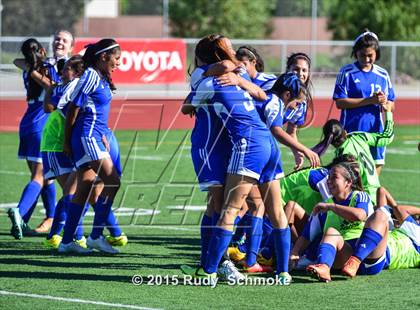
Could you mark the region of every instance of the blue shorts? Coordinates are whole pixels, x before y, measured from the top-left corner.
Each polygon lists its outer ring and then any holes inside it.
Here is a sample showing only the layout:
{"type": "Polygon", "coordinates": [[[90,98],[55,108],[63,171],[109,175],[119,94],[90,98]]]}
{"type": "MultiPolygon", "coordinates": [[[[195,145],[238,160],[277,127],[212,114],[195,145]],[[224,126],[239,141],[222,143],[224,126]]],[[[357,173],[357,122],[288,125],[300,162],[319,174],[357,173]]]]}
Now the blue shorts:
{"type": "Polygon", "coordinates": [[[70,173],[75,170],[74,165],[71,159],[66,156],[63,152],[42,152],[43,172],[45,179],[53,179],[59,176],[70,173]]]}
{"type": "Polygon", "coordinates": [[[280,178],[280,174],[282,173],[281,162],[279,167],[280,153],[278,147],[271,135],[269,136],[253,136],[248,139],[242,138],[233,145],[232,153],[228,168],[228,173],[247,176],[255,179],[259,181],[259,183],[263,183],[280,178]]]}
{"type": "Polygon", "coordinates": [[[274,138],[275,137],[271,137],[270,143],[271,145],[271,155],[269,160],[267,164],[264,168],[260,176],[259,182],[260,184],[265,183],[282,178],[284,174],[282,167],[281,154],[280,149],[277,143],[274,138]]]}
{"type": "Polygon", "coordinates": [[[18,158],[21,159],[25,159],[28,161],[42,163],[42,155],[40,151],[40,147],[42,132],[37,132],[35,133],[34,133],[22,136],[20,135],[19,147],[18,152],[18,158]]]}
{"type": "Polygon", "coordinates": [[[224,185],[227,171],[227,169],[230,157],[230,149],[222,150],[217,150],[213,149],[209,154],[207,148],[199,148],[193,146],[191,149],[191,153],[194,169],[199,183],[200,191],[207,191],[210,186],[219,185],[224,185]]]}
{"type": "Polygon", "coordinates": [[[374,160],[376,165],[384,165],[385,163],[385,154],[386,148],[384,147],[370,147],[370,151],[372,156],[374,160]]]}
{"type": "Polygon", "coordinates": [[[109,152],[110,156],[118,175],[121,177],[122,173],[122,168],[120,158],[120,150],[118,142],[115,136],[111,130],[106,134],[106,138],[109,144],[110,149],[109,152]]]}
{"type": "Polygon", "coordinates": [[[85,136],[83,137],[78,136],[73,133],[71,141],[71,149],[73,158],[76,168],[88,167],[90,162],[99,160],[101,159],[110,158],[110,154],[106,149],[101,137],[92,136],[88,137],[85,136]]]}
{"type": "MultiPolygon", "coordinates": [[[[388,246],[385,252],[381,257],[377,259],[377,261],[371,264],[369,264],[364,261],[361,263],[358,271],[357,274],[362,275],[374,275],[379,273],[384,269],[385,269],[389,266],[391,257],[390,256],[390,252],[388,248],[388,246]]],[[[346,240],[352,247],[352,248],[354,252],[357,245],[357,241],[360,239],[352,239],[350,240],[346,240]]]]}

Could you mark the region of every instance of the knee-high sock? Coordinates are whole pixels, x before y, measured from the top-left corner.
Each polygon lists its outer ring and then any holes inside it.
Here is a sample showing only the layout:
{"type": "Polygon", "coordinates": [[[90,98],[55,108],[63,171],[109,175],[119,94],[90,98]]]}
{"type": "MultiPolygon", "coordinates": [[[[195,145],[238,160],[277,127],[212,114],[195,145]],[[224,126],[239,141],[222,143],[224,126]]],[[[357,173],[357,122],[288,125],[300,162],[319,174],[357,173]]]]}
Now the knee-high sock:
{"type": "Polygon", "coordinates": [[[33,213],[36,208],[39,196],[38,197],[31,207],[22,218],[22,219],[24,223],[28,223],[33,213]]]}
{"type": "Polygon", "coordinates": [[[205,214],[204,214],[203,218],[202,218],[200,230],[201,236],[201,256],[200,258],[201,266],[205,266],[207,255],[209,245],[212,235],[212,218],[211,218],[205,214]]]}
{"type": "Polygon", "coordinates": [[[321,264],[325,264],[329,266],[331,268],[334,262],[336,254],[336,248],[332,245],[328,243],[321,243],[318,253],[318,263],[321,264]]]}
{"type": "Polygon", "coordinates": [[[32,181],[27,184],[22,193],[21,198],[17,206],[19,210],[19,212],[22,218],[26,215],[26,214],[36,202],[40,193],[42,188],[40,184],[34,181],[32,181]]]}
{"type": "Polygon", "coordinates": [[[354,253],[353,252],[353,256],[356,256],[359,260],[363,261],[377,246],[381,241],[383,237],[382,236],[381,234],[370,228],[364,228],[364,229],[357,243],[356,249],[354,253]]]}
{"type": "Polygon", "coordinates": [[[83,221],[86,214],[89,209],[90,205],[88,204],[86,204],[81,217],[78,224],[77,228],[75,232],[74,239],[76,240],[80,240],[83,238],[84,234],[83,221]]]}
{"type": "Polygon", "coordinates": [[[93,206],[95,213],[93,224],[92,232],[90,236],[92,239],[96,239],[103,235],[103,231],[105,226],[106,226],[106,221],[108,217],[111,210],[112,205],[112,201],[101,196],[99,196],[96,203],[93,206]]]}
{"type": "Polygon", "coordinates": [[[263,231],[261,243],[261,248],[266,247],[268,246],[271,233],[272,233],[273,227],[271,223],[267,217],[264,217],[263,220],[263,231]]]}
{"type": "Polygon", "coordinates": [[[213,235],[209,245],[208,254],[205,267],[204,265],[204,271],[208,273],[212,273],[216,272],[219,263],[231,240],[232,236],[232,232],[219,227],[213,227],[213,235]]]}
{"type": "Polygon", "coordinates": [[[118,237],[122,235],[122,232],[117,220],[117,219],[112,209],[111,209],[106,220],[106,226],[109,231],[111,236],[114,237],[118,237]]]}
{"type": "Polygon", "coordinates": [[[67,212],[68,210],[66,222],[64,228],[64,232],[62,242],[63,244],[67,244],[73,241],[73,237],[77,228],[79,222],[82,216],[83,211],[85,207],[85,206],[80,205],[70,202],[66,205],[68,206],[67,212]]]}
{"type": "Polygon", "coordinates": [[[246,213],[239,221],[236,226],[236,229],[234,234],[232,238],[232,242],[239,242],[243,237],[245,235],[246,229],[250,224],[249,223],[250,219],[252,216],[247,213],[246,213]]]}
{"type": "Polygon", "coordinates": [[[247,246],[246,259],[246,263],[249,267],[256,263],[258,253],[262,238],[263,227],[263,219],[261,218],[252,216],[250,219],[250,226],[246,230],[246,242],[247,246]]]}
{"type": "Polygon", "coordinates": [[[53,235],[59,235],[64,227],[67,217],[67,205],[71,200],[73,196],[74,195],[67,195],[63,197],[58,201],[58,202],[55,210],[53,222],[51,229],[48,235],[48,239],[52,238],[53,235]]]}
{"type": "Polygon", "coordinates": [[[288,265],[290,250],[291,235],[289,227],[282,229],[273,229],[272,233],[274,238],[276,258],[276,274],[283,272],[288,272],[288,265]]]}
{"type": "Polygon", "coordinates": [[[54,216],[56,204],[56,194],[55,183],[50,183],[52,184],[48,184],[44,185],[41,191],[41,195],[46,213],[46,217],[49,218],[53,218],[54,216]]]}

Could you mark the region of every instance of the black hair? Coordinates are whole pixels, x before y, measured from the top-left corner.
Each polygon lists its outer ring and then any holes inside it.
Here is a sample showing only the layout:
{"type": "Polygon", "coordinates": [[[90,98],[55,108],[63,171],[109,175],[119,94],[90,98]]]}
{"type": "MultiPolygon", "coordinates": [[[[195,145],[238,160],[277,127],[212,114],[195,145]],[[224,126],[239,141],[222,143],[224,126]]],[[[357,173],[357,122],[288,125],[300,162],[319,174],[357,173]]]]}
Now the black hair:
{"type": "Polygon", "coordinates": [[[352,48],[351,57],[352,57],[356,58],[357,52],[363,49],[368,48],[372,48],[375,50],[376,54],[376,60],[380,60],[380,50],[379,41],[376,35],[368,30],[369,29],[365,29],[365,30],[362,34],[357,37],[352,48]]]}
{"type": "Polygon", "coordinates": [[[351,185],[352,190],[356,190],[363,191],[363,188],[358,166],[353,163],[346,162],[342,162],[333,166],[331,169],[339,167],[343,168],[345,170],[345,174],[343,174],[343,176],[346,180],[352,182],[352,187],[351,185]]]}
{"type": "Polygon", "coordinates": [[[65,62],[65,64],[69,66],[74,72],[77,76],[81,76],[83,73],[85,69],[85,64],[83,60],[82,56],[78,55],[74,55],[65,62]]]}
{"type": "Polygon", "coordinates": [[[257,72],[263,72],[264,70],[264,62],[262,58],[259,54],[256,49],[250,46],[245,45],[240,47],[239,47],[237,51],[236,52],[236,57],[239,61],[240,60],[245,57],[250,61],[255,60],[256,62],[255,69],[256,67],[257,72]]]}
{"type": "Polygon", "coordinates": [[[309,70],[308,74],[308,78],[305,83],[306,91],[306,95],[307,111],[305,117],[304,123],[299,127],[306,127],[313,121],[314,117],[314,112],[313,95],[312,97],[313,91],[313,85],[311,77],[311,60],[309,56],[305,53],[301,52],[296,53],[292,53],[287,59],[286,67],[286,71],[291,71],[292,66],[296,64],[298,60],[303,60],[307,62],[309,70]]]}
{"type": "Polygon", "coordinates": [[[39,71],[43,76],[48,75],[48,70],[41,65],[45,59],[45,51],[41,44],[34,38],[31,38],[24,41],[20,49],[25,59],[25,63],[29,65],[28,78],[27,100],[37,99],[41,94],[43,90],[42,86],[37,83],[36,81],[31,78],[32,71],[39,71]]]}
{"type": "Polygon", "coordinates": [[[323,155],[331,144],[336,148],[340,146],[346,139],[347,135],[345,130],[339,121],[335,119],[331,119],[326,122],[323,127],[323,138],[317,145],[312,148],[312,151],[316,152],[319,156],[323,155]]]}
{"type": "MultiPolygon", "coordinates": [[[[113,39],[106,38],[108,39],[102,39],[94,44],[90,44],[85,47],[87,47],[84,54],[82,58],[85,63],[85,67],[95,67],[101,55],[104,53],[109,57],[116,52],[120,50],[119,45],[109,49],[106,49],[110,47],[119,44],[113,39]]],[[[112,81],[112,79],[109,73],[105,73],[105,77],[110,86],[110,88],[113,92],[116,88],[112,81]]]]}
{"type": "Polygon", "coordinates": [[[302,93],[306,96],[306,90],[305,86],[302,82],[297,76],[297,75],[292,72],[288,72],[280,75],[272,87],[269,91],[279,96],[285,91],[289,91],[291,95],[291,99],[294,99],[299,97],[302,93]]]}

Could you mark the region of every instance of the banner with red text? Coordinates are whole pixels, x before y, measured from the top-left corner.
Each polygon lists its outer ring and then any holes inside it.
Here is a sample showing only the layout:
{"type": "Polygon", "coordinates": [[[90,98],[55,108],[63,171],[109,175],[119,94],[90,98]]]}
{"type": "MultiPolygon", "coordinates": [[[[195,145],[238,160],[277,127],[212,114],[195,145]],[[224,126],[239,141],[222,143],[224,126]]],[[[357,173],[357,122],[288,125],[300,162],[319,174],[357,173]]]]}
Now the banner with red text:
{"type": "MultiPolygon", "coordinates": [[[[185,82],[186,62],[186,43],[182,40],[172,39],[168,40],[150,39],[116,39],[121,48],[120,66],[113,74],[112,78],[115,83],[144,84],[162,84],[181,83],[185,82]]],[[[74,53],[79,53],[88,44],[97,42],[99,39],[92,38],[92,39],[81,38],[76,40],[74,53]]]]}

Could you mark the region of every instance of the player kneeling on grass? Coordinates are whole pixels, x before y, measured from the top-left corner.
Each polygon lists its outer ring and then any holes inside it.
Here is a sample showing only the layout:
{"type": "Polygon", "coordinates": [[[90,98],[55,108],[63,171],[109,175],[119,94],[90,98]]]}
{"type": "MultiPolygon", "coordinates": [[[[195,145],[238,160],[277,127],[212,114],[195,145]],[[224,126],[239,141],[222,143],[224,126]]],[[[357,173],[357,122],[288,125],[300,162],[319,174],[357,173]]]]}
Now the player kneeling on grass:
{"type": "Polygon", "coordinates": [[[362,191],[360,177],[354,166],[346,163],[342,163],[334,166],[331,170],[327,185],[333,197],[333,203],[320,203],[315,206],[312,214],[324,213],[328,211],[324,228],[324,235],[321,241],[318,254],[318,264],[308,265],[307,270],[322,281],[327,282],[331,281],[330,270],[333,266],[333,262],[335,268],[342,268],[345,262],[352,253],[352,248],[356,243],[362,232],[366,218],[373,213],[373,208],[370,198],[366,193],[362,191]]]}

